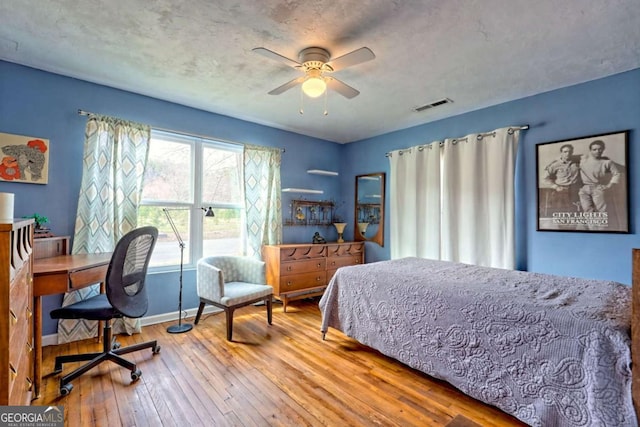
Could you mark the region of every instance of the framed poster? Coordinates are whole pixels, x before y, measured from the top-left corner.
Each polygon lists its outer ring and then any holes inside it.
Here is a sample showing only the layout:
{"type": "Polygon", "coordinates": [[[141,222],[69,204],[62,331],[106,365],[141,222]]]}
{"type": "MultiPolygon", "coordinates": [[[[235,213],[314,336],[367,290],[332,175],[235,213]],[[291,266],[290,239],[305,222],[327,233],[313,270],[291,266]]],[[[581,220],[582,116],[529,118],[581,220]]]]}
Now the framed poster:
{"type": "Polygon", "coordinates": [[[16,135],[4,133],[0,133],[0,181],[5,181],[40,184],[47,184],[48,180],[49,156],[49,140],[35,137],[16,135]]]}
{"type": "Polygon", "coordinates": [[[544,143],[536,145],[537,201],[537,231],[601,232],[608,233],[629,233],[628,171],[628,130],[618,132],[544,143]]]}

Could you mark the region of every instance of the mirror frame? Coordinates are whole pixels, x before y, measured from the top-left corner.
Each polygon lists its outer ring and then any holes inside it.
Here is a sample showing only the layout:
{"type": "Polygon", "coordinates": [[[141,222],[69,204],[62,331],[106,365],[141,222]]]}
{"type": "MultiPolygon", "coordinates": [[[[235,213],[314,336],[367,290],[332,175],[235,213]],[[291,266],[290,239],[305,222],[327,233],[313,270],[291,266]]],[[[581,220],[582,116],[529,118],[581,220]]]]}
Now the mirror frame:
{"type": "Polygon", "coordinates": [[[354,216],[354,241],[368,241],[376,243],[383,247],[384,245],[384,229],[385,217],[384,213],[385,199],[385,172],[378,172],[369,174],[357,175],[355,178],[355,193],[354,216]],[[368,238],[361,233],[358,224],[358,219],[359,203],[358,198],[359,184],[359,180],[363,178],[367,180],[367,176],[370,179],[376,177],[380,179],[380,194],[379,211],[378,228],[375,234],[368,238]]]}

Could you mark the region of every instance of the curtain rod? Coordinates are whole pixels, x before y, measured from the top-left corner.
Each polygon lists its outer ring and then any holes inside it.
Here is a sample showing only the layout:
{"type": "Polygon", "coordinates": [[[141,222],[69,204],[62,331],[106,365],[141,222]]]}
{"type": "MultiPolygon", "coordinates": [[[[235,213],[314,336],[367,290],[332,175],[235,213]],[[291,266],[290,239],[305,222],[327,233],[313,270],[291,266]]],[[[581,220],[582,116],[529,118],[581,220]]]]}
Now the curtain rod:
{"type": "MultiPolygon", "coordinates": [[[[507,133],[512,134],[517,130],[525,130],[529,129],[529,125],[524,125],[518,126],[509,127],[507,133]]],[[[480,133],[477,135],[477,139],[480,140],[485,136],[494,135],[495,131],[480,133]]],[[[454,138],[453,141],[454,144],[460,141],[465,141],[468,139],[465,137],[461,138],[454,138]]],[[[429,144],[420,145],[418,146],[420,151],[426,147],[433,143],[427,143],[429,144]]],[[[390,152],[386,152],[384,157],[390,157],[392,153],[390,152]]],[[[400,154],[411,149],[405,149],[403,150],[399,150],[400,154]]],[[[438,146],[443,146],[445,142],[440,142],[438,146]]]]}
{"type": "MultiPolygon", "coordinates": [[[[246,145],[246,144],[214,137],[205,135],[189,133],[175,130],[151,126],[152,129],[159,131],[171,133],[178,134],[186,136],[191,137],[206,139],[210,139],[214,140],[218,142],[222,142],[230,144],[242,146],[246,145]]],[[[96,113],[88,112],[79,108],[77,111],[78,115],[85,116],[93,116],[97,115],[96,113]]],[[[280,148],[281,152],[286,152],[285,148],[280,148]]]]}

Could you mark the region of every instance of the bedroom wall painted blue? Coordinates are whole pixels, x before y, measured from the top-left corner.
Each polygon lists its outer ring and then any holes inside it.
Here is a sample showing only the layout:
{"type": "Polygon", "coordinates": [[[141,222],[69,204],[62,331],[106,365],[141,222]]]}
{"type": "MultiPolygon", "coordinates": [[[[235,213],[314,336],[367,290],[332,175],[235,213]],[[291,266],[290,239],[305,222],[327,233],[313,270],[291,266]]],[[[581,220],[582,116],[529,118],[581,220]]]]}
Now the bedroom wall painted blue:
{"type": "MultiPolygon", "coordinates": [[[[631,249],[640,247],[640,238],[638,234],[640,211],[640,175],[637,170],[640,163],[640,69],[630,71],[601,79],[548,92],[426,124],[345,145],[341,172],[343,192],[354,194],[355,175],[376,172],[389,172],[389,163],[384,153],[397,149],[409,147],[449,137],[456,137],[512,125],[530,125],[530,130],[523,131],[518,153],[516,177],[517,264],[519,269],[547,273],[617,281],[627,284],[631,284],[631,249]],[[536,232],[536,144],[622,130],[631,129],[629,140],[629,158],[630,234],[577,233],[569,232],[536,232]]],[[[389,219],[387,215],[384,249],[368,242],[366,259],[370,261],[389,259],[389,219]]]]}
{"type": "MultiPolygon", "coordinates": [[[[345,201],[341,212],[349,218],[345,239],[353,238],[353,200],[355,175],[380,171],[389,173],[386,152],[446,137],[454,137],[510,125],[529,124],[532,128],[523,133],[518,155],[517,184],[517,251],[518,267],[532,271],[630,282],[630,248],[640,247],[637,231],[640,200],[637,195],[640,178],[633,166],[640,164],[638,128],[640,123],[640,69],[610,77],[506,103],[431,123],[349,144],[341,145],[182,106],[135,94],[0,61],[0,132],[42,137],[51,140],[49,185],[40,185],[0,182],[0,192],[14,192],[16,196],[16,217],[36,212],[47,215],[55,232],[60,235],[72,235],[82,168],[82,148],[86,118],[76,114],[80,109],[142,122],[157,127],[240,142],[285,148],[282,166],[282,186],[323,189],[325,195],[308,197],[345,201]],[[535,145],[539,143],[619,130],[630,129],[629,158],[630,174],[631,235],[536,232],[535,145]],[[305,174],[311,168],[337,170],[341,175],[337,178],[305,174]]],[[[176,311],[178,274],[173,272],[150,275],[149,285],[159,290],[151,297],[149,315],[176,311]]],[[[329,241],[336,238],[335,229],[326,228],[285,227],[284,242],[308,242],[314,231],[320,231],[329,241]]],[[[387,216],[384,248],[367,242],[367,262],[389,259],[389,229],[387,216]]],[[[184,308],[197,307],[194,270],[186,270],[184,277],[184,308]]],[[[44,313],[60,305],[61,297],[45,297],[44,313]]],[[[283,193],[283,215],[289,215],[288,201],[296,195],[283,193]]],[[[45,317],[44,334],[55,333],[56,325],[45,317]]]]}
{"type": "MultiPolygon", "coordinates": [[[[342,145],[202,111],[34,69],[0,61],[0,132],[46,138],[50,143],[50,158],[49,181],[47,185],[0,182],[0,192],[15,192],[15,217],[38,213],[48,217],[53,231],[58,235],[73,235],[79,188],[81,183],[84,133],[86,118],[77,114],[79,109],[145,123],[157,127],[232,141],[284,148],[281,177],[283,187],[312,188],[325,191],[321,197],[339,199],[340,189],[338,179],[306,174],[306,170],[314,168],[334,170],[342,145]]],[[[150,274],[149,282],[154,291],[150,295],[150,315],[177,311],[178,285],[178,273],[150,274]]],[[[195,273],[186,269],[184,277],[184,308],[197,307],[198,301],[195,289],[195,273]]],[[[314,228],[284,227],[284,242],[311,242],[314,228]]],[[[61,296],[44,297],[43,312],[47,313],[61,304],[61,296]]],[[[301,194],[283,193],[283,214],[287,216],[289,200],[301,194]]],[[[56,324],[45,316],[44,334],[56,333],[56,324]]],[[[333,227],[319,230],[328,239],[336,240],[337,234],[333,227]]]]}

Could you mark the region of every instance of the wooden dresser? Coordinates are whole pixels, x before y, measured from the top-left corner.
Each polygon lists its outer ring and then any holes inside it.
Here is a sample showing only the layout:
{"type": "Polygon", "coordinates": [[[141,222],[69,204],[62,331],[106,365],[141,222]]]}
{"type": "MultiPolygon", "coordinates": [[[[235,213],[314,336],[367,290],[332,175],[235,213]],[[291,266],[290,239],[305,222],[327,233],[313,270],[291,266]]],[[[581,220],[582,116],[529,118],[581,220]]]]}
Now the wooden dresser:
{"type": "Polygon", "coordinates": [[[0,223],[0,311],[7,321],[0,322],[0,405],[29,405],[31,400],[33,385],[34,353],[33,348],[33,234],[34,228],[33,219],[16,219],[12,222],[0,223]]]}
{"type": "Polygon", "coordinates": [[[353,265],[364,263],[364,242],[346,242],[342,243],[264,245],[261,253],[266,264],[267,276],[267,283],[274,287],[274,295],[283,302],[283,309],[286,313],[288,301],[321,295],[338,268],[353,265]]]}

